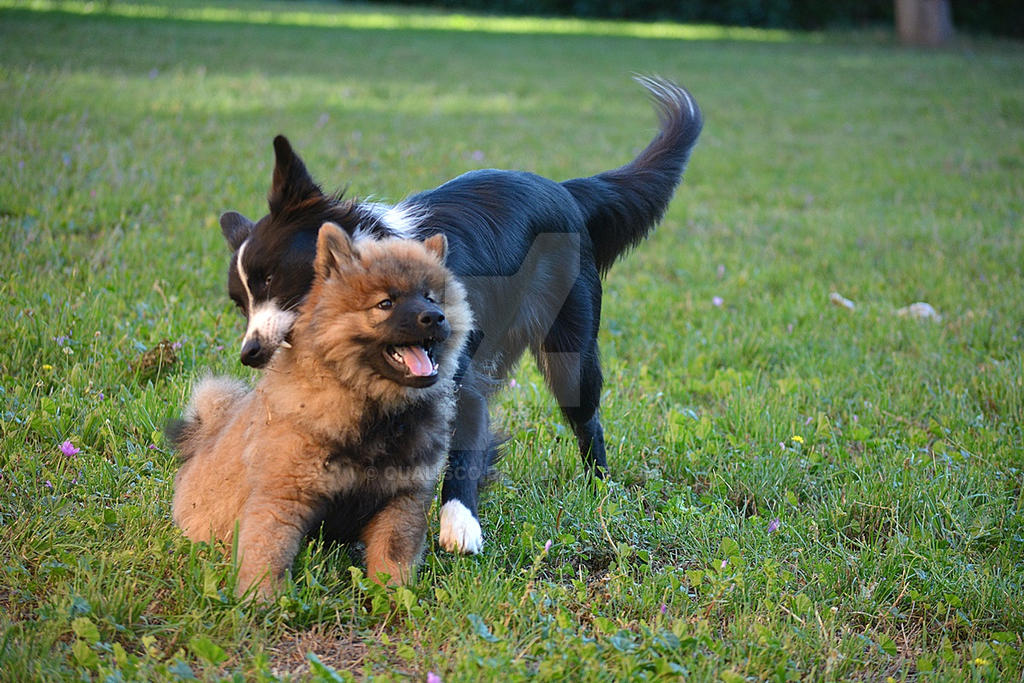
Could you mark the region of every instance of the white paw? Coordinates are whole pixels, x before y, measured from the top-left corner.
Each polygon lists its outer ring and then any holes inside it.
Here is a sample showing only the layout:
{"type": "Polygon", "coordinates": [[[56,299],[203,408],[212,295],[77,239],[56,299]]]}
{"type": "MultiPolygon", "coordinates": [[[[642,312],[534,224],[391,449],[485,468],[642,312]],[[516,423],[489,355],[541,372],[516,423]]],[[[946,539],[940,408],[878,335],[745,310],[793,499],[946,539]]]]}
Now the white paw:
{"type": "Polygon", "coordinates": [[[480,552],[483,544],[482,531],[479,523],[468,508],[459,501],[453,499],[444,504],[441,510],[439,542],[446,551],[466,554],[475,554],[480,552]]]}

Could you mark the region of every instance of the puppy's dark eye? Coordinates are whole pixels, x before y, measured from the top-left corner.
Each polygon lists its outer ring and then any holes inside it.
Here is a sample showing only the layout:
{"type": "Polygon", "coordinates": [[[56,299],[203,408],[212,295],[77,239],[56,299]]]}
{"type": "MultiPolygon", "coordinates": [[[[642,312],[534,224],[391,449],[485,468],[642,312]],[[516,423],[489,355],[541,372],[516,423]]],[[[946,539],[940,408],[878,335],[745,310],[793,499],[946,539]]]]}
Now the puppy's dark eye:
{"type": "Polygon", "coordinates": [[[384,299],[376,304],[376,307],[382,310],[390,310],[393,306],[392,300],[388,299],[384,299]]]}
{"type": "Polygon", "coordinates": [[[436,303],[435,299],[430,292],[424,293],[424,297],[428,302],[432,303],[436,303]]]}
{"type": "Polygon", "coordinates": [[[265,287],[269,288],[270,285],[272,280],[273,275],[269,275],[265,278],[264,285],[265,287]]]}

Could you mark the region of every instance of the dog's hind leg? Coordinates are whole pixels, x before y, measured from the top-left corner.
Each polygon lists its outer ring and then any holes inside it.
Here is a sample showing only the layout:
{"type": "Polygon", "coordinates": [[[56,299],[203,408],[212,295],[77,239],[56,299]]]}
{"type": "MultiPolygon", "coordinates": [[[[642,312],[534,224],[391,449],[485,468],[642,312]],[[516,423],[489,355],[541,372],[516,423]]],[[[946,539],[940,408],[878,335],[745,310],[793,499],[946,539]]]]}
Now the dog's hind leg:
{"type": "Polygon", "coordinates": [[[575,434],[583,463],[589,472],[601,479],[606,475],[607,467],[603,429],[598,415],[598,411],[603,380],[597,353],[596,342],[592,342],[581,352],[556,352],[542,351],[538,358],[538,362],[550,388],[558,401],[560,409],[575,434]]]}
{"type": "Polygon", "coordinates": [[[582,460],[587,471],[602,479],[607,471],[604,435],[598,414],[603,378],[600,366],[596,336],[599,324],[600,308],[600,289],[590,288],[591,297],[583,296],[586,288],[576,285],[541,344],[530,345],[537,363],[576,437],[582,460]]]}
{"type": "Polygon", "coordinates": [[[478,519],[478,496],[482,481],[488,474],[493,456],[493,437],[490,430],[486,398],[476,386],[472,376],[467,374],[457,393],[457,409],[448,463],[443,482],[439,543],[445,550],[466,554],[480,553],[483,543],[482,531],[478,519]]]}

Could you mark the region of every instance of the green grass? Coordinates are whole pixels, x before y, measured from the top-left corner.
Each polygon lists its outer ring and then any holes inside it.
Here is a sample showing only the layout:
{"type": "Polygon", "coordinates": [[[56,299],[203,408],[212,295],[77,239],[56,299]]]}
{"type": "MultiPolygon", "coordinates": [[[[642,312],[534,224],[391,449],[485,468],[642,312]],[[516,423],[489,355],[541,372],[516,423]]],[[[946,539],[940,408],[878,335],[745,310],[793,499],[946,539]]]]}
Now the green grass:
{"type": "Polygon", "coordinates": [[[522,679],[773,679],[1020,680],[1024,667],[1024,51],[1020,44],[964,39],[946,52],[897,49],[881,34],[787,34],[690,27],[468,17],[366,6],[247,2],[1,2],[0,7],[0,529],[0,680],[345,679],[522,679]],[[175,462],[159,431],[181,409],[194,377],[209,370],[246,375],[235,359],[242,325],[224,293],[227,256],[216,218],[225,208],[262,216],[276,133],[286,132],[324,186],[394,200],[477,166],[522,168],[560,179],[598,172],[630,159],[654,131],[654,117],[631,72],[664,74],[690,87],[705,110],[706,126],[683,186],[660,229],[607,277],[602,342],[606,379],[603,414],[613,475],[609,485],[587,486],[571,440],[533,366],[525,363],[495,406],[495,420],[512,436],[499,478],[484,497],[485,552],[465,559],[436,548],[436,518],[420,576],[408,589],[385,592],[366,583],[343,550],[310,545],[295,565],[293,584],[271,608],[240,604],[231,597],[230,559],[184,541],[169,519],[175,462]],[[155,373],[139,361],[163,339],[179,345],[174,364],[155,373]],[[902,319],[895,311],[917,300],[933,304],[942,321],[902,319]],[[852,312],[829,304],[831,291],[854,300],[852,312]],[[82,450],[65,457],[65,439],[82,450]]]}

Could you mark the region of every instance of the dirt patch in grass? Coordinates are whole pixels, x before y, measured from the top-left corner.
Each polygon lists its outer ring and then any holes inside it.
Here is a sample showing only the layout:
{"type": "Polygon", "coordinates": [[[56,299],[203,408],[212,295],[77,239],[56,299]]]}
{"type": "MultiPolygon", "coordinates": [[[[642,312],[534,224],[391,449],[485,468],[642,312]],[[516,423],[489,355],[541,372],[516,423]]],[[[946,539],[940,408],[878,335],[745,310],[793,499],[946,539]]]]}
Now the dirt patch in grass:
{"type": "Polygon", "coordinates": [[[311,652],[324,664],[338,671],[346,670],[356,672],[362,665],[368,649],[363,638],[353,631],[339,630],[337,626],[325,624],[317,624],[308,630],[288,633],[267,651],[271,658],[271,669],[276,677],[292,677],[302,680],[309,671],[309,661],[307,657],[311,652]]]}

